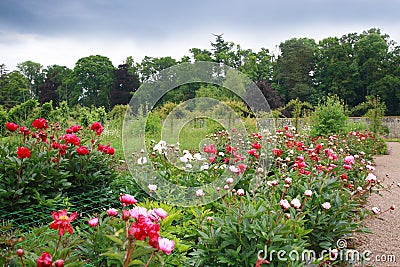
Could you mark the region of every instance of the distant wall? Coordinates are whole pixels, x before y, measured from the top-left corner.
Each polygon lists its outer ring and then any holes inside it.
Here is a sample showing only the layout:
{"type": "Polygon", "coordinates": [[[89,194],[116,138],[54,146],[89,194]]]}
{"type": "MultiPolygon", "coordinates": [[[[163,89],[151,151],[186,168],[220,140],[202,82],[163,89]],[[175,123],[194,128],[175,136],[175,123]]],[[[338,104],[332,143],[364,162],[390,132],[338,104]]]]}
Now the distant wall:
{"type": "MultiPolygon", "coordinates": [[[[389,135],[386,137],[391,138],[400,138],[400,116],[395,116],[397,117],[392,116],[394,117],[384,117],[382,123],[383,121],[383,125],[388,127],[389,131],[389,135]]],[[[290,118],[280,118],[277,122],[276,128],[281,128],[286,125],[290,126],[294,126],[294,119],[290,118]]],[[[361,121],[368,124],[368,122],[365,118],[359,117],[351,117],[350,120],[354,122],[361,122],[361,121]]],[[[309,123],[308,119],[300,119],[299,122],[299,127],[301,128],[305,127],[309,123]]],[[[267,128],[274,123],[273,119],[270,120],[264,123],[267,128]]]]}

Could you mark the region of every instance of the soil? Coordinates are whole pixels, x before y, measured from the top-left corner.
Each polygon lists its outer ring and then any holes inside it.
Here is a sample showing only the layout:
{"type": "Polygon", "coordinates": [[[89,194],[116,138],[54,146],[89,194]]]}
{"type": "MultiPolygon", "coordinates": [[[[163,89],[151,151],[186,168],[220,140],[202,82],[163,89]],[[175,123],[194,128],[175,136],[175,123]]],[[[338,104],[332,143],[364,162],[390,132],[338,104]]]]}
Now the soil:
{"type": "Polygon", "coordinates": [[[368,250],[372,253],[369,257],[370,259],[364,266],[395,266],[400,267],[400,188],[398,185],[400,182],[400,143],[388,142],[389,151],[388,155],[374,157],[376,168],[374,172],[378,180],[382,180],[385,187],[392,185],[391,191],[381,191],[381,196],[377,194],[372,194],[368,199],[366,206],[370,210],[374,207],[378,207],[381,211],[380,215],[370,217],[366,219],[364,225],[372,231],[372,234],[356,234],[355,247],[358,252],[362,253],[368,250]],[[395,205],[395,209],[387,211],[391,205],[395,205]]]}

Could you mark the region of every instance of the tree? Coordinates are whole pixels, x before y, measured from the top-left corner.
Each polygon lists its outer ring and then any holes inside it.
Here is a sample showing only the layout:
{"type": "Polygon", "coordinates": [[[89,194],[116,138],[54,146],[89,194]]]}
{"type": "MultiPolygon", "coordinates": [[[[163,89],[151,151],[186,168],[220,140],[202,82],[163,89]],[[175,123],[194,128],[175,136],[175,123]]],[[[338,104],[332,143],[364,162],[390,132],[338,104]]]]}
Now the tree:
{"type": "Polygon", "coordinates": [[[35,98],[38,97],[39,93],[38,89],[40,84],[44,83],[44,74],[42,71],[43,66],[39,63],[38,63],[31,61],[27,61],[17,64],[17,68],[21,73],[28,81],[29,83],[29,88],[31,97],[35,98]]]}
{"type": "Polygon", "coordinates": [[[340,39],[336,37],[329,37],[319,42],[318,59],[316,66],[315,81],[319,92],[326,96],[330,94],[334,94],[339,95],[343,98],[345,103],[355,103],[355,89],[358,83],[356,79],[358,76],[358,67],[354,60],[354,50],[352,45],[346,41],[346,37],[340,39]]]}
{"type": "Polygon", "coordinates": [[[299,39],[293,38],[280,44],[280,48],[281,54],[278,56],[275,69],[275,81],[278,85],[278,90],[284,97],[286,102],[292,99],[298,98],[302,101],[309,100],[309,97],[313,95],[315,91],[313,87],[313,75],[315,71],[316,55],[316,45],[314,39],[303,38],[299,39]]]}
{"type": "Polygon", "coordinates": [[[115,69],[108,57],[98,55],[92,56],[82,58],[77,61],[72,74],[74,87],[81,93],[78,99],[79,103],[85,106],[94,106],[98,107],[103,106],[107,109],[109,108],[109,94],[114,81],[114,71],[115,69]]]}
{"type": "Polygon", "coordinates": [[[132,92],[134,92],[138,89],[139,85],[138,77],[131,74],[129,70],[129,64],[120,64],[114,72],[114,78],[115,76],[114,82],[112,88],[110,92],[110,103],[111,109],[116,105],[122,104],[123,105],[128,104],[132,96],[132,92]]]}
{"type": "Polygon", "coordinates": [[[388,53],[388,44],[387,44],[384,36],[380,35],[380,30],[372,29],[368,32],[364,32],[361,36],[360,40],[357,41],[354,47],[355,51],[355,61],[357,62],[359,73],[359,87],[355,91],[357,96],[357,100],[356,105],[364,100],[366,96],[370,94],[372,84],[385,76],[384,70],[385,63],[388,53]]]}
{"type": "Polygon", "coordinates": [[[271,109],[276,109],[284,106],[284,102],[283,99],[279,93],[272,87],[271,83],[265,80],[261,80],[261,81],[256,82],[257,87],[259,88],[267,101],[271,109]]]}
{"type": "Polygon", "coordinates": [[[211,52],[205,49],[193,48],[192,47],[189,51],[192,55],[193,60],[196,61],[213,61],[212,56],[211,57],[212,53],[211,52]]]}
{"type": "Polygon", "coordinates": [[[39,86],[39,103],[42,104],[47,102],[52,101],[53,107],[58,106],[61,98],[59,94],[61,92],[63,92],[62,87],[63,81],[67,79],[71,73],[73,71],[65,66],[53,65],[47,68],[46,72],[47,74],[44,83],[39,86]]]}
{"type": "Polygon", "coordinates": [[[4,72],[0,77],[0,105],[3,105],[4,107],[11,108],[16,105],[26,101],[31,98],[30,97],[29,85],[27,81],[19,71],[15,71],[8,73],[4,72]]]}
{"type": "Polygon", "coordinates": [[[139,74],[141,82],[150,81],[160,79],[159,75],[161,71],[165,69],[173,66],[177,64],[176,60],[170,57],[166,57],[156,58],[146,56],[138,66],[139,74]]]}

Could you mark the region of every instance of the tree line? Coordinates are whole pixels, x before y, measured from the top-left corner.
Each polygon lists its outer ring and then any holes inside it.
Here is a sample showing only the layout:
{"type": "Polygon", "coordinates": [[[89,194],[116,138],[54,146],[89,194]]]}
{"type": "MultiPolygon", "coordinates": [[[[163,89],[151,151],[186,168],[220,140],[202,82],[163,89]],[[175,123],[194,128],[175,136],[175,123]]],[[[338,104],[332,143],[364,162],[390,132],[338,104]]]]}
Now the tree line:
{"type": "MultiPolygon", "coordinates": [[[[129,55],[124,62],[115,68],[107,56],[93,55],[79,59],[73,69],[58,65],[43,67],[40,63],[29,61],[19,63],[15,71],[7,71],[5,64],[0,64],[0,105],[8,109],[29,99],[36,99],[41,103],[52,101],[54,106],[65,100],[69,106],[103,106],[108,110],[119,104],[127,104],[136,90],[145,82],[156,79],[161,70],[185,62],[208,61],[226,64],[242,72],[256,83],[273,109],[281,107],[295,99],[316,105],[323,96],[332,95],[339,95],[349,108],[359,106],[369,97],[378,95],[386,105],[386,115],[400,115],[400,47],[386,34],[381,33],[380,29],[373,28],[361,33],[352,33],[337,37],[328,37],[318,42],[309,38],[292,38],[279,44],[279,53],[275,55],[265,48],[255,51],[251,49],[244,49],[238,44],[224,40],[223,35],[214,35],[210,49],[191,48],[188,55],[178,60],[168,56],[159,58],[146,56],[139,64],[129,55]]],[[[177,103],[201,95],[217,95],[228,98],[233,97],[220,88],[204,84],[187,84],[170,92],[162,99],[163,103],[170,102],[177,103]]]]}

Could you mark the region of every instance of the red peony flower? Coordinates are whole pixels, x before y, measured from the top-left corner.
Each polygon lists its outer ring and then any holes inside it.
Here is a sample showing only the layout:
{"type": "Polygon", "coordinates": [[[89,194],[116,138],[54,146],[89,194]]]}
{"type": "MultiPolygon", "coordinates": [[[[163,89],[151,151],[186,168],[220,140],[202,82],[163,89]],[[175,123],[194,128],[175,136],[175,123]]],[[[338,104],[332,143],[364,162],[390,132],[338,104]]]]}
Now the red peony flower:
{"type": "Polygon", "coordinates": [[[252,144],[253,149],[261,149],[261,144],[257,142],[256,142],[252,144]]]}
{"type": "Polygon", "coordinates": [[[24,137],[28,136],[30,134],[30,130],[26,127],[20,127],[19,132],[19,133],[24,134],[24,137]]]}
{"type": "Polygon", "coordinates": [[[66,129],[66,133],[69,134],[75,133],[81,130],[83,128],[79,125],[74,125],[70,127],[71,128],[66,129]]]}
{"type": "Polygon", "coordinates": [[[76,151],[79,155],[85,155],[89,153],[89,151],[87,147],[85,146],[81,146],[77,148],[76,151]]]}
{"type": "Polygon", "coordinates": [[[116,150],[112,147],[107,147],[106,153],[110,155],[114,155],[115,151],[116,150]]]}
{"type": "Polygon", "coordinates": [[[66,134],[63,136],[63,140],[64,139],[66,144],[72,144],[76,146],[80,146],[80,139],[74,134],[66,134]]]}
{"type": "Polygon", "coordinates": [[[47,120],[46,120],[43,118],[37,118],[39,119],[35,119],[32,123],[32,127],[33,127],[37,129],[46,129],[48,128],[48,124],[47,120]]]}
{"type": "Polygon", "coordinates": [[[90,129],[96,132],[97,135],[100,136],[104,129],[101,123],[100,122],[96,122],[92,124],[90,129]]]}
{"type": "Polygon", "coordinates": [[[28,148],[21,146],[23,147],[18,147],[17,150],[17,155],[19,159],[28,158],[30,158],[31,154],[31,153],[28,148]]]}
{"type": "Polygon", "coordinates": [[[38,258],[37,263],[37,267],[52,267],[52,256],[47,252],[45,252],[38,258]]]}
{"type": "Polygon", "coordinates": [[[19,126],[16,124],[12,122],[7,122],[6,125],[7,130],[11,131],[12,132],[16,131],[17,130],[19,126]]]}
{"type": "Polygon", "coordinates": [[[76,219],[77,215],[77,212],[72,213],[69,218],[65,209],[62,210],[58,212],[54,211],[52,212],[52,216],[54,221],[50,224],[50,228],[55,230],[59,230],[60,237],[61,236],[63,236],[65,231],[69,232],[71,236],[73,231],[73,230],[70,223],[71,222],[76,219]]]}

